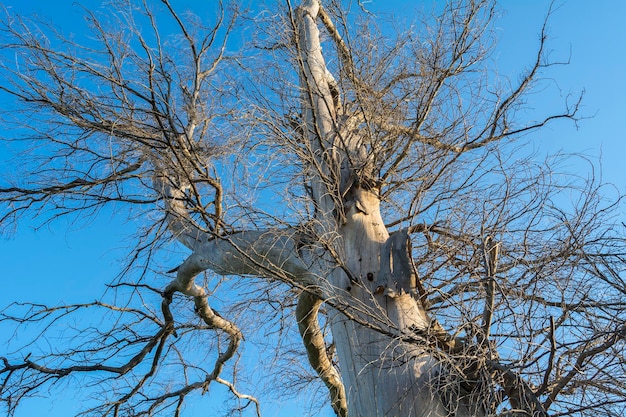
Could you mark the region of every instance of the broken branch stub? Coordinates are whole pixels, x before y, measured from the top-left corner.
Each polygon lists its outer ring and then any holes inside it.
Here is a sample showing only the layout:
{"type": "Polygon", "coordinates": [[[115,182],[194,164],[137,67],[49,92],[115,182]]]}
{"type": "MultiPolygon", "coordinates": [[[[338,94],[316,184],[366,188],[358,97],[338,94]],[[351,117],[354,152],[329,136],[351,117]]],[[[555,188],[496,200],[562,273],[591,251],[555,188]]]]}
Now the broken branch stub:
{"type": "Polygon", "coordinates": [[[380,271],[378,285],[376,291],[378,293],[384,290],[384,294],[392,298],[404,293],[413,295],[417,295],[417,277],[411,262],[411,253],[408,234],[408,229],[403,229],[390,235],[386,242],[382,246],[381,250],[380,271]]]}

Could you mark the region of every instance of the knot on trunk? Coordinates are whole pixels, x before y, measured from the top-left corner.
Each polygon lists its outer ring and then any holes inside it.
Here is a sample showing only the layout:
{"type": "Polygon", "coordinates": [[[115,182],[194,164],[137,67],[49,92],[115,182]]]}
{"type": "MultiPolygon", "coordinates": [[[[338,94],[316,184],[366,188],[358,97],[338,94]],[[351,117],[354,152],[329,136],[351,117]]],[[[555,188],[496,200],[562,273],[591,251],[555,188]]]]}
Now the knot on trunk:
{"type": "Polygon", "coordinates": [[[377,282],[376,293],[384,292],[385,295],[393,298],[405,293],[413,295],[418,295],[416,273],[412,263],[411,247],[408,235],[408,229],[403,229],[390,235],[386,242],[382,245],[380,256],[380,271],[377,282]]]}

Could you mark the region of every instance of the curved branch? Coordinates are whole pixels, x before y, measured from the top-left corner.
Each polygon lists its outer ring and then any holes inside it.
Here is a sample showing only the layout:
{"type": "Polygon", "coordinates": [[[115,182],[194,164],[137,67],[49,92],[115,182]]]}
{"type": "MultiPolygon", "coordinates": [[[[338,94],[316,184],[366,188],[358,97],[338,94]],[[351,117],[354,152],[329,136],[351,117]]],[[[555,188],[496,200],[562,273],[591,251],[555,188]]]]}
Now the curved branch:
{"type": "Polygon", "coordinates": [[[370,87],[359,79],[355,72],[355,66],[350,49],[332,21],[332,20],[324,8],[321,5],[318,14],[319,17],[336,46],[339,56],[343,63],[343,66],[350,81],[359,89],[365,89],[365,91],[371,92],[371,87],[370,87]]]}
{"type": "Polygon", "coordinates": [[[188,248],[194,250],[200,238],[206,233],[193,221],[185,204],[187,198],[184,189],[174,184],[171,176],[163,172],[158,172],[155,176],[153,180],[155,190],[161,195],[165,203],[166,221],[168,229],[171,231],[175,238],[188,248]]]}
{"type": "MultiPolygon", "coordinates": [[[[30,360],[28,355],[21,364],[11,364],[7,358],[0,358],[4,362],[4,367],[0,369],[0,375],[9,375],[17,371],[28,369],[36,371],[42,374],[52,375],[59,378],[66,376],[73,373],[100,371],[120,375],[124,375],[133,369],[144,360],[149,353],[159,344],[161,345],[174,331],[173,320],[171,313],[167,314],[169,307],[163,305],[164,323],[157,323],[160,327],[157,333],[147,339],[147,341],[140,351],[132,357],[124,364],[116,366],[112,366],[100,363],[93,365],[76,365],[59,368],[50,367],[36,363],[30,360]]],[[[99,302],[95,302],[90,304],[83,304],[59,307],[60,308],[46,308],[43,313],[47,315],[57,310],[64,310],[69,313],[77,309],[96,306],[114,310],[119,308],[99,302]]],[[[22,320],[24,321],[36,321],[41,320],[34,315],[30,317],[22,320]]],[[[141,311],[132,309],[124,309],[123,311],[138,313],[145,316],[141,311]]],[[[1,392],[5,385],[0,385],[1,392]]]]}
{"type": "Polygon", "coordinates": [[[348,413],[346,393],[338,371],[333,365],[326,352],[326,347],[323,335],[321,331],[317,317],[322,300],[310,292],[303,291],[299,297],[296,309],[296,317],[298,324],[299,331],[306,349],[308,357],[310,363],[329,390],[331,400],[331,404],[336,414],[341,417],[347,417],[348,413]]]}

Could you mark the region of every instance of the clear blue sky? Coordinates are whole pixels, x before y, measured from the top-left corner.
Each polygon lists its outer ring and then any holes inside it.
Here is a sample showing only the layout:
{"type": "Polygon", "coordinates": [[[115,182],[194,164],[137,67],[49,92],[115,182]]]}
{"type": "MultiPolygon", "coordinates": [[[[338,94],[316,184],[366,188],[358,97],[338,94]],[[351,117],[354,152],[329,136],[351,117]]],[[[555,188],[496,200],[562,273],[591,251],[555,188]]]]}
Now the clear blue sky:
{"type": "MultiPolygon", "coordinates": [[[[549,46],[556,60],[570,60],[570,65],[553,68],[549,74],[552,79],[529,105],[540,109],[551,105],[558,106],[568,94],[578,95],[583,88],[586,93],[581,114],[594,117],[581,121],[578,130],[570,123],[556,123],[535,136],[535,146],[542,152],[561,150],[567,152],[589,154],[602,164],[604,181],[613,183],[622,192],[626,191],[626,176],[623,162],[626,151],[626,125],[624,121],[626,109],[626,24],[626,2],[618,0],[557,0],[555,12],[550,21],[549,46]]],[[[64,221],[58,221],[43,230],[34,231],[27,223],[21,224],[15,236],[0,238],[0,256],[3,266],[3,288],[0,294],[0,308],[13,301],[32,301],[49,303],[87,301],[95,299],[101,294],[104,284],[119,272],[120,258],[130,244],[125,240],[128,223],[104,211],[97,220],[78,230],[64,221]]],[[[521,68],[532,60],[543,18],[550,2],[546,0],[511,0],[500,2],[506,14],[496,23],[501,39],[496,56],[499,71],[515,80],[521,68]]],[[[67,26],[80,17],[80,9],[72,6],[75,0],[9,0],[2,3],[13,10],[27,14],[34,12],[49,17],[56,25],[67,26]]],[[[19,416],[66,416],[75,402],[73,394],[69,392],[65,402],[53,404],[49,399],[38,400],[23,408],[19,416]]],[[[379,3],[407,11],[407,4],[418,4],[404,0],[372,0],[371,5],[374,9],[379,3]]],[[[277,406],[268,411],[268,415],[295,415],[277,406]]],[[[95,0],[80,2],[88,6],[101,4],[95,0]]],[[[0,144],[0,161],[4,156],[5,149],[0,144]]],[[[185,415],[198,415],[189,410],[185,415]]],[[[573,169],[588,169],[574,165],[573,169]]],[[[8,337],[0,332],[0,339],[8,337]]]]}

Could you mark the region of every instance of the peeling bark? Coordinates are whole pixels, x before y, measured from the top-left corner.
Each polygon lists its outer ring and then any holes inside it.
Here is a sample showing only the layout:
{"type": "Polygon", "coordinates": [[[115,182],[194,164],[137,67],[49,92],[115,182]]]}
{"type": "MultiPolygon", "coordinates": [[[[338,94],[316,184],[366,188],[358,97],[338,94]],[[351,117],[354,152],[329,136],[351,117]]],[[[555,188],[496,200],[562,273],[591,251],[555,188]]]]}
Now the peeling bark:
{"type": "Polygon", "coordinates": [[[406,229],[391,235],[384,244],[381,251],[381,262],[377,291],[384,291],[384,294],[392,298],[404,293],[418,296],[417,281],[410,259],[411,255],[408,251],[408,233],[406,229]]]}

